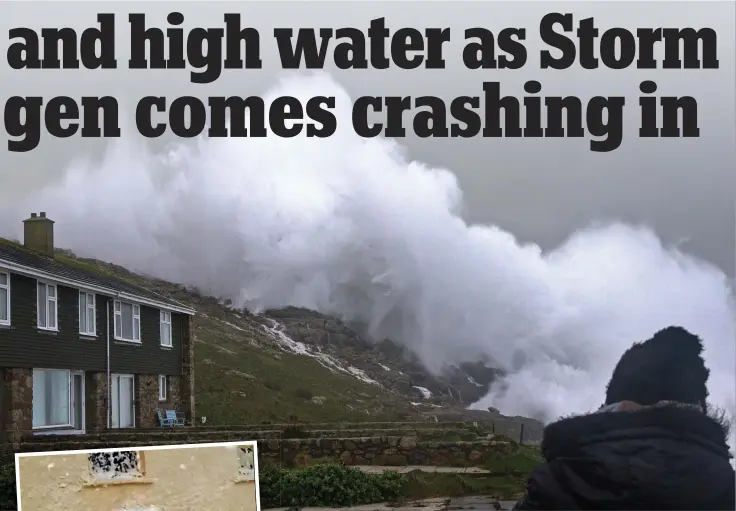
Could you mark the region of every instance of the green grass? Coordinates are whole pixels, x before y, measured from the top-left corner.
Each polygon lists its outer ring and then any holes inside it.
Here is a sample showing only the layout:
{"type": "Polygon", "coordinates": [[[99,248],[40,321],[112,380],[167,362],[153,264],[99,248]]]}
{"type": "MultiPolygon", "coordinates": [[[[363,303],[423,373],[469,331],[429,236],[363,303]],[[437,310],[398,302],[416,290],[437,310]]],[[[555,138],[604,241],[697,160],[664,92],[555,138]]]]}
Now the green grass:
{"type": "Polygon", "coordinates": [[[485,461],[483,468],[490,471],[495,474],[512,474],[525,476],[531,473],[538,464],[542,462],[541,452],[537,446],[530,446],[522,445],[517,447],[514,451],[505,454],[497,453],[491,458],[485,461]]]}
{"type": "Polygon", "coordinates": [[[223,326],[209,319],[197,318],[196,343],[195,347],[196,367],[195,389],[197,398],[198,415],[207,417],[208,424],[237,424],[267,421],[289,421],[295,416],[301,421],[322,421],[339,420],[362,421],[392,421],[417,417],[417,412],[401,398],[377,386],[365,383],[351,376],[332,373],[313,358],[291,354],[253,345],[245,338],[221,331],[223,326]]]}
{"type": "Polygon", "coordinates": [[[526,477],[511,474],[496,476],[454,474],[450,473],[431,473],[415,471],[404,476],[405,480],[402,496],[404,501],[425,499],[435,497],[455,497],[479,495],[490,495],[502,500],[514,500],[520,498],[524,492],[526,477]]]}

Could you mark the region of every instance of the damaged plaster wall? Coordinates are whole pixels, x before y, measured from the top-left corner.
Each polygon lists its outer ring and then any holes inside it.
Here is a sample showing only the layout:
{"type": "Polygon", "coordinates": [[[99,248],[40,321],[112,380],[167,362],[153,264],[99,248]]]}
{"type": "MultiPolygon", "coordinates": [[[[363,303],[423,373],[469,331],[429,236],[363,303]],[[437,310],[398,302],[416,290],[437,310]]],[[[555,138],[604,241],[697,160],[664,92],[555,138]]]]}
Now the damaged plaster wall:
{"type": "Polygon", "coordinates": [[[103,480],[93,474],[87,454],[58,454],[18,458],[19,480],[19,492],[23,511],[57,511],[61,509],[98,509],[102,511],[117,511],[141,509],[156,511],[190,511],[206,509],[215,509],[223,511],[257,511],[255,481],[245,481],[241,467],[242,451],[235,446],[219,446],[141,451],[141,474],[137,477],[121,477],[119,481],[103,480]]]}

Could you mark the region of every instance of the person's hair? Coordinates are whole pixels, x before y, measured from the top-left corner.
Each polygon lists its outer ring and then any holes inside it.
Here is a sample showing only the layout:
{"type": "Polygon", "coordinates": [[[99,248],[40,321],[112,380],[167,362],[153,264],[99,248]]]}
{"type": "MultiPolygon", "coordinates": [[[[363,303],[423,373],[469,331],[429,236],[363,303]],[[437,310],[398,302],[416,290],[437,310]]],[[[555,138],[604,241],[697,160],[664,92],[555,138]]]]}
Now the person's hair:
{"type": "Polygon", "coordinates": [[[700,338],[681,327],[671,326],[656,332],[653,337],[641,343],[636,343],[624,353],[615,368],[607,387],[606,398],[606,405],[623,401],[633,401],[644,406],[650,406],[662,401],[674,401],[702,406],[705,411],[708,393],[706,384],[709,374],[702,357],[703,346],[700,338]]]}

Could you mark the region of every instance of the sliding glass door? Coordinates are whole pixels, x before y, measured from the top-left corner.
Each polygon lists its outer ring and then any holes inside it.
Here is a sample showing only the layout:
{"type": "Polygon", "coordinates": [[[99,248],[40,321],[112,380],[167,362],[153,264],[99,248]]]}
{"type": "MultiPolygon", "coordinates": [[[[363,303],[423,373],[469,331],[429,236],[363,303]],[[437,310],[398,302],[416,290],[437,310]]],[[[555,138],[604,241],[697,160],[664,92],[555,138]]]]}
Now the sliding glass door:
{"type": "Polygon", "coordinates": [[[116,374],[111,376],[111,403],[112,407],[111,428],[133,428],[135,425],[135,408],[134,375],[129,375],[116,374]]]}

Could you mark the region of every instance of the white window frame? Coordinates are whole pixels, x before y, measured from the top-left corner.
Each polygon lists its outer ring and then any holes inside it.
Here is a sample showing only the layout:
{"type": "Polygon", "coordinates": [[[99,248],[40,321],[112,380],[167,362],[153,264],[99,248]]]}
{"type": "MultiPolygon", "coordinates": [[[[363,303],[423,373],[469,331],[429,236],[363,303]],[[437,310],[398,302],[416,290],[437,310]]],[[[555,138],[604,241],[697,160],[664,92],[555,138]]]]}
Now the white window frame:
{"type": "Polygon", "coordinates": [[[96,294],[82,290],[79,290],[79,301],[78,305],[79,311],[79,329],[80,335],[91,336],[96,336],[96,294]],[[90,331],[87,319],[89,318],[88,314],[91,309],[92,313],[92,328],[90,331]],[[83,311],[81,300],[81,298],[84,294],[86,298],[86,306],[83,311]],[[85,325],[85,329],[83,329],[83,324],[85,325]]]}
{"type": "Polygon", "coordinates": [[[59,330],[58,327],[59,320],[58,315],[58,287],[56,284],[40,280],[37,280],[36,290],[37,298],[36,296],[37,319],[37,328],[41,330],[51,331],[55,332],[59,330]],[[40,286],[45,286],[46,290],[46,325],[40,325],[40,311],[38,307],[38,291],[40,286]],[[49,326],[48,319],[49,321],[49,312],[51,304],[53,304],[55,315],[54,313],[55,323],[53,326],[49,326]],[[49,297],[49,289],[54,288],[54,297],[49,297]]]}
{"type": "Polygon", "coordinates": [[[159,402],[163,402],[167,401],[168,389],[168,380],[166,375],[159,375],[158,377],[159,393],[158,398],[159,402]]]}
{"type": "Polygon", "coordinates": [[[166,347],[170,348],[173,347],[173,340],[172,317],[171,312],[162,310],[160,312],[160,344],[162,347],[166,347]],[[169,341],[167,345],[164,342],[164,331],[166,328],[168,331],[168,337],[169,341]]]}
{"type": "Polygon", "coordinates": [[[118,300],[114,300],[114,329],[114,339],[120,341],[139,344],[141,343],[141,312],[140,305],[132,302],[118,300]],[[132,311],[131,317],[132,325],[132,338],[126,338],[122,336],[122,319],[123,321],[122,308],[122,304],[131,305],[132,311]],[[118,321],[120,321],[120,335],[118,335],[118,321]]]}
{"type": "Polygon", "coordinates": [[[11,285],[10,278],[10,273],[5,271],[0,271],[0,275],[5,275],[6,279],[6,284],[0,284],[0,290],[4,290],[7,294],[7,309],[6,311],[7,315],[7,319],[0,319],[0,325],[5,326],[10,326],[11,322],[11,291],[10,287],[11,285]]]}

